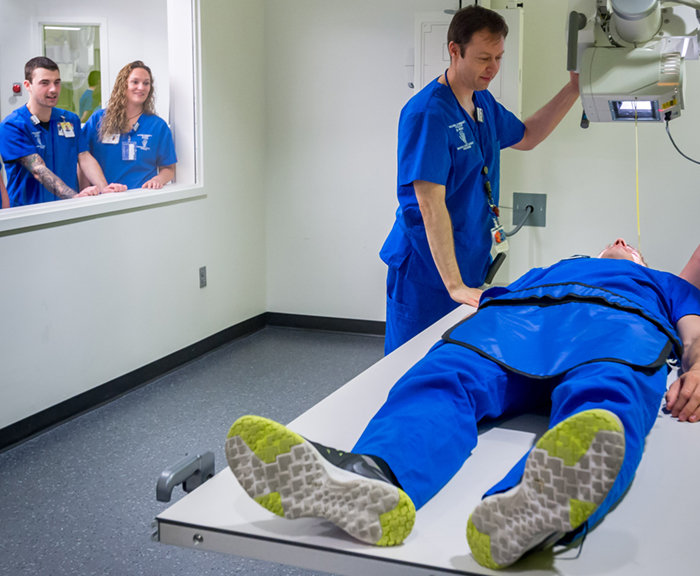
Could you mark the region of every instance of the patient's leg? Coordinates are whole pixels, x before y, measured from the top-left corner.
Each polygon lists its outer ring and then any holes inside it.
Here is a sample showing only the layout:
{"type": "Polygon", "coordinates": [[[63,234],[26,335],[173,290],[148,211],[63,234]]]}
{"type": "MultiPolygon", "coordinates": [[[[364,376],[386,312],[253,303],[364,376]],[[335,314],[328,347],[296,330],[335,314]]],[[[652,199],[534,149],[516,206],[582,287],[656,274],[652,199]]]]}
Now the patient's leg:
{"type": "Polygon", "coordinates": [[[481,563],[492,568],[507,566],[538,545],[572,540],[585,525],[593,526],[625,492],[641,459],[645,437],[653,426],[666,385],[666,370],[662,368],[654,373],[640,372],[618,363],[591,363],[571,371],[561,378],[552,395],[552,410],[550,428],[531,451],[509,473],[506,478],[489,491],[469,519],[468,538],[475,558],[481,563]]]}
{"type": "Polygon", "coordinates": [[[589,519],[589,526],[595,525],[624,493],[630,485],[642,457],[645,439],[652,428],[657,417],[662,399],[666,391],[667,371],[665,366],[652,373],[638,371],[618,363],[593,363],[570,372],[553,392],[552,399],[551,427],[572,414],[593,408],[603,408],[611,411],[621,420],[624,427],[625,445],[625,455],[622,467],[614,485],[604,502],[589,519]]]}
{"type": "Polygon", "coordinates": [[[438,344],[399,380],[390,392],[386,402],[370,422],[352,452],[380,457],[388,464],[405,491],[418,509],[440,490],[460,468],[477,444],[477,422],[485,417],[498,417],[507,412],[524,412],[530,410],[541,401],[543,394],[548,396],[549,387],[541,382],[532,382],[504,370],[496,364],[465,348],[454,344],[438,344]]]}

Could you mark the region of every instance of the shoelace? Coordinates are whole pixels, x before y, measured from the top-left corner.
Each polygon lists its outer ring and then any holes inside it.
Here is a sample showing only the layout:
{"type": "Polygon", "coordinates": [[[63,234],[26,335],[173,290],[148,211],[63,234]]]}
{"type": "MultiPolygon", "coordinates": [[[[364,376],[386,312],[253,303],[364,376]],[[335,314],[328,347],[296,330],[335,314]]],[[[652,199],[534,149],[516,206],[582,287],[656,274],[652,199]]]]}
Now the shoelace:
{"type": "MultiPolygon", "coordinates": [[[[576,556],[568,558],[564,556],[558,559],[565,560],[575,560],[579,558],[588,532],[588,521],[586,521],[583,527],[582,531],[583,535],[579,544],[576,556]]],[[[560,556],[569,550],[568,546],[564,545],[564,547],[559,551],[554,551],[553,554],[557,556],[560,556]]]]}

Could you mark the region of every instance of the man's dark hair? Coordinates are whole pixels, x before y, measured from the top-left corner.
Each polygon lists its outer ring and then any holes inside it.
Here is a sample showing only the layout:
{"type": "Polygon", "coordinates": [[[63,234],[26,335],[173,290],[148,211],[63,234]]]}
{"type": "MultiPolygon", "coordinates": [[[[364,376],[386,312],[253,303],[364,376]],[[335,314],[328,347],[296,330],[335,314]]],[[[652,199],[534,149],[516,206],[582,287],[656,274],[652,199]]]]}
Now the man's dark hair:
{"type": "Polygon", "coordinates": [[[463,58],[466,45],[470,42],[474,34],[481,31],[486,31],[495,36],[499,36],[505,39],[508,33],[508,27],[503,17],[497,13],[493,11],[480,6],[471,5],[456,12],[450,24],[447,37],[448,43],[454,42],[460,46],[460,54],[463,58]]]}
{"type": "Polygon", "coordinates": [[[25,73],[25,80],[32,82],[32,77],[34,70],[41,68],[46,69],[50,71],[60,71],[56,63],[50,59],[45,57],[40,56],[33,58],[26,63],[24,71],[25,73]]]}
{"type": "Polygon", "coordinates": [[[88,78],[88,86],[97,86],[101,81],[101,74],[99,70],[94,70],[89,73],[88,78]]]}

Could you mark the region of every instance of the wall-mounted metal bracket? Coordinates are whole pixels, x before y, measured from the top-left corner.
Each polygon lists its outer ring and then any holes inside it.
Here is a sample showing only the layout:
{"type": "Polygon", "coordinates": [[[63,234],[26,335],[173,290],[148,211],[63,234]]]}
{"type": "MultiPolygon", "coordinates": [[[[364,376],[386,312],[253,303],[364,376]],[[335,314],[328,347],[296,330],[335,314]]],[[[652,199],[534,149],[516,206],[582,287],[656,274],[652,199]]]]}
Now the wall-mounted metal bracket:
{"type": "Polygon", "coordinates": [[[162,472],[157,483],[157,500],[163,502],[170,502],[173,488],[182,483],[184,491],[189,493],[214,476],[215,470],[215,458],[213,452],[207,452],[201,455],[191,456],[187,457],[162,472]]]}

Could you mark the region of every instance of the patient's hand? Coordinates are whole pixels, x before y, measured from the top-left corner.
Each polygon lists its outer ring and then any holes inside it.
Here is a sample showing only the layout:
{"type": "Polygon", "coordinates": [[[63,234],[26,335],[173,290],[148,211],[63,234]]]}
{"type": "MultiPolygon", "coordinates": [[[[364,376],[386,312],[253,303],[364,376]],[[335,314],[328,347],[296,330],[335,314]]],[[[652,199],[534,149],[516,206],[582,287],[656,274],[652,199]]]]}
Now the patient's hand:
{"type": "Polygon", "coordinates": [[[670,387],[666,394],[666,408],[671,411],[672,417],[677,417],[680,421],[697,422],[700,418],[700,370],[696,369],[682,374],[670,387]]]}
{"type": "Polygon", "coordinates": [[[450,297],[455,301],[463,304],[467,304],[478,308],[480,298],[483,292],[482,290],[474,288],[470,288],[463,284],[459,287],[450,292],[450,297]]]}

